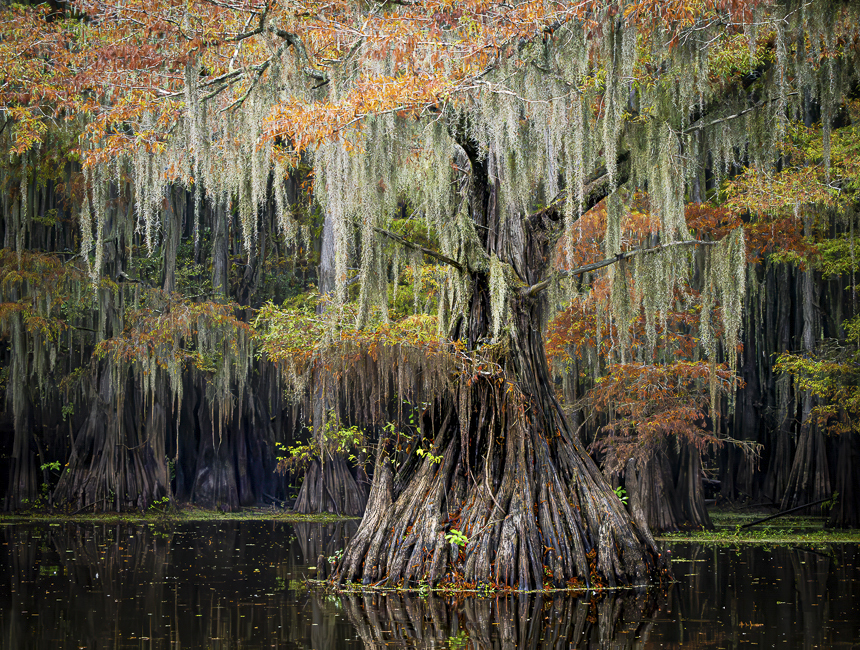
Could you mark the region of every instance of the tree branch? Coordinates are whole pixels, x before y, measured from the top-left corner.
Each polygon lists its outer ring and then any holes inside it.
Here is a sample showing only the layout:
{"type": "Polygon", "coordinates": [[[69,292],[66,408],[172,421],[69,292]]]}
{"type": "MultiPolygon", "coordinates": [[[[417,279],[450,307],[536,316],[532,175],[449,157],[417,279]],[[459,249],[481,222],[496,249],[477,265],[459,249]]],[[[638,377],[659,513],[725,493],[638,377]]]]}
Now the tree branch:
{"type": "Polygon", "coordinates": [[[273,29],[274,33],[285,41],[295,49],[299,58],[305,64],[301,71],[308,76],[322,82],[328,82],[328,76],[320,71],[310,67],[307,52],[303,42],[297,35],[282,29],[273,29]]]}
{"type": "MultiPolygon", "coordinates": [[[[584,193],[582,210],[584,214],[596,205],[611,192],[609,175],[605,167],[600,167],[584,184],[584,193]]],[[[533,222],[537,219],[557,212],[562,208],[576,188],[566,188],[546,207],[529,215],[526,219],[533,222]]],[[[616,187],[623,185],[629,179],[630,171],[630,151],[626,151],[618,155],[616,163],[616,176],[615,183],[616,187]]]]}
{"type": "Polygon", "coordinates": [[[763,518],[754,521],[740,526],[738,530],[750,527],[788,514],[802,510],[806,508],[821,504],[832,500],[833,496],[819,500],[776,513],[776,514],[763,518]]]}
{"type": "MultiPolygon", "coordinates": [[[[778,101],[778,97],[770,100],[765,100],[757,102],[751,106],[734,114],[711,120],[710,122],[704,123],[704,118],[699,120],[687,128],[683,130],[684,134],[699,130],[702,130],[721,123],[735,119],[764,106],[764,105],[778,101]]],[[[787,97],[796,96],[798,92],[792,92],[785,95],[787,97]]]]}
{"type": "Polygon", "coordinates": [[[289,41],[280,46],[276,52],[268,59],[257,67],[254,78],[251,81],[245,93],[228,106],[221,110],[222,113],[242,105],[270,65],[273,59],[279,58],[290,45],[289,41]]]}
{"type": "Polygon", "coordinates": [[[462,272],[465,268],[458,262],[442,254],[410,241],[398,234],[379,227],[374,226],[373,230],[378,233],[383,235],[407,247],[420,252],[428,256],[454,267],[462,272]]]}
{"type": "MultiPolygon", "coordinates": [[[[305,46],[298,36],[281,29],[261,26],[253,30],[240,34],[230,41],[239,41],[267,31],[275,34],[286,41],[272,56],[261,63],[250,67],[230,71],[207,80],[201,84],[201,88],[217,87],[200,99],[204,101],[208,101],[224,91],[248,72],[254,75],[246,92],[221,112],[231,109],[242,104],[270,66],[274,58],[280,58],[286,49],[291,46],[295,49],[300,63],[299,67],[302,73],[320,82],[320,86],[328,83],[329,79],[325,73],[310,67],[305,46]]],[[[177,97],[183,95],[184,90],[170,93],[161,93],[159,97],[166,98],[177,97]]]]}
{"type": "MultiPolygon", "coordinates": [[[[553,275],[559,278],[574,276],[593,271],[641,254],[655,253],[661,250],[677,246],[690,246],[694,245],[711,246],[720,243],[716,241],[694,240],[686,240],[670,242],[646,249],[638,249],[621,253],[616,256],[608,258],[570,270],[563,270],[553,275]]],[[[522,296],[529,297],[536,295],[548,287],[554,277],[551,277],[521,290],[522,296]]]]}

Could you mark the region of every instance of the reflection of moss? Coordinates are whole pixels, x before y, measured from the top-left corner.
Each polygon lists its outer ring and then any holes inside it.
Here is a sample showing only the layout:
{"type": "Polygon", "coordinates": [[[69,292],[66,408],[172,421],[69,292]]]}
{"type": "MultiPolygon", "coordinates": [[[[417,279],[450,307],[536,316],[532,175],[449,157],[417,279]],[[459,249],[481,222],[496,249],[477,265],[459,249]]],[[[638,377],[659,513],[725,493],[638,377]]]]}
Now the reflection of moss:
{"type": "Polygon", "coordinates": [[[294,580],[289,580],[287,588],[292,591],[298,592],[302,592],[307,591],[307,586],[304,581],[298,580],[292,579],[294,580]]]}

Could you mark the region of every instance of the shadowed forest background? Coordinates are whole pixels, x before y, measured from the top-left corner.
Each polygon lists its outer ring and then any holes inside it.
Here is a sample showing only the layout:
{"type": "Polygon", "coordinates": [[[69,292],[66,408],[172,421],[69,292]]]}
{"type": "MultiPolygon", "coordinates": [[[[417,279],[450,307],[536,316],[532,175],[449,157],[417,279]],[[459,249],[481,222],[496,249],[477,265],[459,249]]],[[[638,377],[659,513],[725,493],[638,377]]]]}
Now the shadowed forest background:
{"type": "Polygon", "coordinates": [[[656,555],[595,557],[599,540],[656,550],[649,532],[711,526],[705,501],[787,508],[810,504],[834,526],[857,527],[860,459],[856,224],[860,152],[857,9],[847,2],[716,2],[693,6],[628,1],[506,7],[492,3],[223,4],[2,4],[0,112],[0,320],[4,344],[0,350],[0,495],[5,510],[120,511],[188,503],[227,511],[264,503],[359,516],[371,504],[341,577],[368,580],[382,529],[409,542],[385,561],[387,574],[440,576],[445,566],[465,562],[465,573],[523,585],[542,580],[541,563],[562,583],[590,573],[611,584],[655,572],[656,555]],[[442,531],[467,531],[479,550],[458,559],[442,531]],[[536,544],[563,530],[576,539],[535,560],[536,544]],[[516,541],[490,562],[493,538],[516,541]],[[432,549],[422,560],[410,551],[423,543],[432,549]],[[437,512],[420,514],[425,496],[437,512]]]}

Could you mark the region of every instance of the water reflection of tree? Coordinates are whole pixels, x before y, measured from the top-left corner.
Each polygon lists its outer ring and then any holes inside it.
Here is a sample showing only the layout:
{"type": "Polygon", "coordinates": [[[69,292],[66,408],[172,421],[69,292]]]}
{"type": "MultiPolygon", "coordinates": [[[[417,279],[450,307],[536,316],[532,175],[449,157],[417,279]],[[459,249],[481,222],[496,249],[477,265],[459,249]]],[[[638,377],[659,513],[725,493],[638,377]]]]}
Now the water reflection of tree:
{"type": "Polygon", "coordinates": [[[78,524],[0,527],[0,583],[9,589],[0,588],[0,648],[67,647],[71,640],[92,649],[137,645],[147,648],[188,647],[224,648],[243,647],[306,647],[309,638],[314,648],[330,648],[330,639],[352,637],[352,629],[339,611],[340,602],[316,601],[301,582],[311,558],[328,549],[328,543],[341,549],[355,525],[325,526],[322,532],[304,524],[299,531],[280,522],[222,522],[178,525],[78,524]]]}
{"type": "Polygon", "coordinates": [[[127,524],[105,525],[70,524],[56,527],[7,528],[4,536],[8,553],[3,560],[12,582],[13,597],[8,610],[8,621],[2,621],[2,635],[7,640],[37,638],[44,642],[62,641],[72,638],[100,640],[94,647],[111,644],[110,639],[116,640],[123,614],[128,614],[128,601],[134,602],[137,611],[142,612],[148,628],[153,624],[160,626],[167,599],[165,577],[170,535],[156,536],[144,528],[127,524]],[[138,589],[142,583],[149,587],[144,590],[138,589]],[[28,626],[21,621],[36,621],[28,626]]]}
{"type": "Polygon", "coordinates": [[[318,556],[334,554],[354,530],[354,524],[290,526],[279,522],[219,522],[177,526],[75,524],[0,526],[0,648],[86,647],[91,649],[120,647],[167,648],[296,648],[399,647],[544,648],[681,648],[691,650],[757,643],[759,647],[851,647],[856,644],[857,585],[860,581],[860,548],[856,545],[836,545],[811,548],[728,548],[674,545],[676,583],[667,599],[634,593],[575,599],[540,594],[458,599],[382,594],[340,596],[309,591],[301,579],[318,556]]]}
{"type": "Polygon", "coordinates": [[[666,596],[654,590],[646,592],[616,592],[577,598],[561,594],[518,594],[488,598],[471,597],[451,598],[438,596],[394,593],[346,594],[341,597],[350,621],[368,649],[397,647],[467,647],[479,649],[535,648],[601,648],[626,649],[643,648],[647,642],[652,619],[666,596]]]}
{"type": "Polygon", "coordinates": [[[668,609],[652,640],[666,649],[681,648],[688,650],[717,647],[735,647],[741,644],[756,644],[760,647],[852,647],[856,642],[856,584],[860,577],[860,564],[856,545],[823,545],[819,548],[742,546],[735,548],[677,545],[674,553],[682,558],[672,567],[678,582],[672,591],[668,609]]]}
{"type": "Polygon", "coordinates": [[[293,527],[302,556],[307,564],[315,565],[319,556],[329,557],[334,555],[345,548],[347,542],[356,531],[358,524],[358,520],[349,520],[324,525],[310,522],[295,522],[293,527]]]}

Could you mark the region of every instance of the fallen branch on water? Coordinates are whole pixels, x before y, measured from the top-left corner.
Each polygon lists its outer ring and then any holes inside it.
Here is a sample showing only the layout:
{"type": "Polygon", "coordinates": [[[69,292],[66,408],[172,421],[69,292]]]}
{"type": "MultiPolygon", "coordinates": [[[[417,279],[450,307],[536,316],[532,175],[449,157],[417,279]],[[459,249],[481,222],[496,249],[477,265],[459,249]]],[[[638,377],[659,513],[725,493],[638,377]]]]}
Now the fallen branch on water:
{"type": "Polygon", "coordinates": [[[817,505],[830,502],[834,504],[838,493],[834,493],[834,495],[825,499],[822,499],[786,510],[764,518],[748,523],[738,527],[738,531],[762,523],[769,521],[773,519],[817,505]]]}

